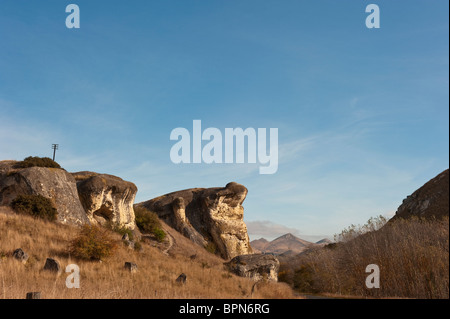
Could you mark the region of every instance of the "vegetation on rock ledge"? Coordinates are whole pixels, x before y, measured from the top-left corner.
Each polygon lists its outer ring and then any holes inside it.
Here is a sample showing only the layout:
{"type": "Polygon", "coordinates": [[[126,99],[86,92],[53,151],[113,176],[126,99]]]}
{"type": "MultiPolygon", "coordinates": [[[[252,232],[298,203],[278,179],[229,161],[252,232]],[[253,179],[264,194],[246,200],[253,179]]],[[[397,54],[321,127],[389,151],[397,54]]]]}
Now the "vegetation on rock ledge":
{"type": "Polygon", "coordinates": [[[61,167],[58,163],[47,157],[34,157],[30,156],[19,162],[14,166],[17,168],[42,167],[53,168],[61,168],[61,167]]]}
{"type": "Polygon", "coordinates": [[[11,202],[11,206],[16,213],[22,214],[26,214],[46,220],[53,221],[57,220],[57,212],[56,208],[52,204],[51,200],[41,195],[20,195],[11,202]]]}

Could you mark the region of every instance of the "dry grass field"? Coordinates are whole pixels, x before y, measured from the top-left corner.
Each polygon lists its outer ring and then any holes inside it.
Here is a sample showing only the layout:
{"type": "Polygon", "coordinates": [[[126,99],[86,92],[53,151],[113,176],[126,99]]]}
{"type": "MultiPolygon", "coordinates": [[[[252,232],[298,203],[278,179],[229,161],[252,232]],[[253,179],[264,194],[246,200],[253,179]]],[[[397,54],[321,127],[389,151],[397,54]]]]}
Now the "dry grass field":
{"type": "MultiPolygon", "coordinates": [[[[111,231],[111,236],[117,240],[118,245],[114,255],[100,262],[76,259],[68,253],[70,243],[78,234],[78,228],[41,220],[28,216],[16,214],[6,207],[0,207],[0,299],[24,299],[27,292],[41,291],[41,297],[47,299],[149,299],[153,298],[162,299],[178,298],[182,299],[211,298],[296,298],[288,285],[284,283],[260,283],[252,294],[253,281],[233,275],[223,268],[223,260],[202,248],[197,246],[166,225],[163,225],[170,238],[172,245],[167,254],[155,243],[142,242],[142,251],[135,251],[122,244],[120,235],[111,231]],[[69,274],[64,271],[68,264],[77,264],[80,269],[80,288],[66,288],[66,279],[69,274]],[[62,270],[59,275],[42,269],[48,257],[57,259],[61,265],[62,270]],[[11,255],[16,248],[22,248],[29,256],[28,262],[22,263],[11,255]],[[139,271],[132,273],[124,269],[124,262],[136,263],[139,271]],[[177,283],[176,279],[182,273],[186,274],[187,278],[186,284],[177,283]],[[195,259],[190,257],[196,255],[195,259]]],[[[168,245],[162,245],[166,250],[168,245]]]]}
{"type": "Polygon", "coordinates": [[[339,243],[330,245],[326,248],[314,250],[283,263],[280,269],[279,279],[289,283],[298,291],[332,295],[337,296],[349,295],[354,297],[371,298],[402,298],[449,299],[449,219],[447,217],[440,220],[399,219],[384,225],[378,220],[374,219],[362,227],[352,227],[342,232],[339,243]],[[370,264],[375,264],[379,266],[380,272],[380,287],[376,289],[368,289],[365,284],[365,280],[368,275],[365,267],[370,264]]]}

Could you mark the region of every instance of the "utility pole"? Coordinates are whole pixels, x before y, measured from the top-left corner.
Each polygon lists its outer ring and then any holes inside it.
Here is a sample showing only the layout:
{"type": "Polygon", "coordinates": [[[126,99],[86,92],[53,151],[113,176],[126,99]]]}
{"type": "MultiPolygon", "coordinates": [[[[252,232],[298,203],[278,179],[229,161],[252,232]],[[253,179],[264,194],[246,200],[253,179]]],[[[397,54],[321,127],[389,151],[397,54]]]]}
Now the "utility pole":
{"type": "Polygon", "coordinates": [[[52,144],[53,154],[53,161],[55,161],[55,155],[56,151],[58,148],[59,144],[52,144]]]}

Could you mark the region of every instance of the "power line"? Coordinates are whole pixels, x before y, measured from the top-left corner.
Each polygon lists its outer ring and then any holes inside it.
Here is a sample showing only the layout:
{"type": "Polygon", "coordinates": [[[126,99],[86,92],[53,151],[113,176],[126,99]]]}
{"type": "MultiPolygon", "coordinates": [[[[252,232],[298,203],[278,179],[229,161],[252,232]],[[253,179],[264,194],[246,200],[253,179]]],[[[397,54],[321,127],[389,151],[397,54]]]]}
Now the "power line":
{"type": "Polygon", "coordinates": [[[55,155],[57,148],[58,150],[59,145],[60,144],[52,144],[53,154],[53,161],[55,161],[55,155]]]}

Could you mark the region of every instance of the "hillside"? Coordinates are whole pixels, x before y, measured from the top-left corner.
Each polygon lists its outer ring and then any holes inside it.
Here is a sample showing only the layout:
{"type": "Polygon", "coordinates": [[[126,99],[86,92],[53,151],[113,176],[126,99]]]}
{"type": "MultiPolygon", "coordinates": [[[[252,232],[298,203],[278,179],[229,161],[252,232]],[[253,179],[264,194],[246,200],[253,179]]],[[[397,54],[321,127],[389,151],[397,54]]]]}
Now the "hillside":
{"type": "MultiPolygon", "coordinates": [[[[45,221],[28,216],[15,214],[8,207],[0,207],[0,299],[24,299],[27,292],[39,291],[44,299],[63,298],[87,298],[91,299],[114,298],[138,299],[143,298],[250,298],[253,284],[252,280],[233,275],[223,268],[224,260],[206,251],[163,223],[164,230],[168,233],[167,242],[160,244],[155,241],[142,241],[142,251],[131,250],[121,243],[121,235],[110,231],[110,234],[119,245],[114,255],[100,262],[80,260],[68,255],[68,248],[72,239],[76,237],[79,231],[79,227],[45,221]],[[81,279],[80,288],[68,289],[65,285],[66,275],[63,269],[70,264],[76,264],[80,267],[81,279]],[[42,270],[48,256],[56,259],[61,263],[62,273],[58,275],[42,270]],[[30,256],[25,265],[11,256],[16,248],[21,248],[30,256]],[[136,263],[139,269],[135,274],[124,270],[124,262],[136,263]],[[180,284],[175,281],[182,272],[187,276],[186,284],[180,284]]],[[[268,282],[258,286],[252,298],[294,298],[291,289],[284,283],[268,282]]]]}
{"type": "Polygon", "coordinates": [[[447,169],[429,181],[405,199],[403,201],[392,220],[396,220],[400,218],[408,218],[414,216],[421,218],[441,218],[449,215],[449,170],[447,169]]]}
{"type": "Polygon", "coordinates": [[[406,298],[449,299],[449,205],[448,201],[449,171],[446,170],[425,184],[411,195],[407,197],[399,207],[395,216],[387,222],[382,216],[370,219],[366,225],[360,226],[353,225],[341,232],[337,243],[309,250],[305,253],[280,259],[280,268],[279,279],[290,284],[299,292],[308,293],[334,294],[382,298],[406,298]],[[379,289],[368,289],[366,285],[366,266],[375,264],[379,267],[381,280],[379,289]]]}
{"type": "Polygon", "coordinates": [[[317,241],[316,244],[321,245],[326,245],[332,243],[332,241],[327,238],[324,238],[324,239],[317,241]]]}
{"type": "Polygon", "coordinates": [[[262,252],[264,251],[266,246],[268,245],[269,241],[268,241],[264,238],[259,238],[261,239],[254,240],[250,242],[250,244],[254,252],[262,252]]]}

